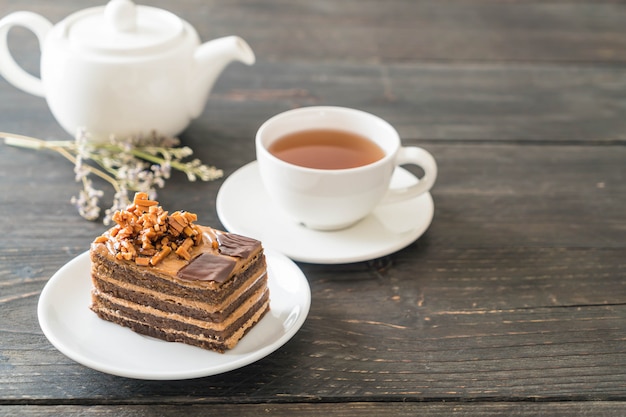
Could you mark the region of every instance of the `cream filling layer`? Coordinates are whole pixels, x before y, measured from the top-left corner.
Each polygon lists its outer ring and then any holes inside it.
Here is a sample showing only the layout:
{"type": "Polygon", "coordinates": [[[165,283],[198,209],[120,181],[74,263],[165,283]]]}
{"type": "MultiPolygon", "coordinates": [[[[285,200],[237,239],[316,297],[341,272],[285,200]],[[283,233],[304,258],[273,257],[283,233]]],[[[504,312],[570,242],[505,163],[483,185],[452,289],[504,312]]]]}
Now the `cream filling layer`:
{"type": "Polygon", "coordinates": [[[156,291],[140,286],[117,280],[108,276],[96,276],[96,279],[115,285],[123,289],[144,294],[163,302],[172,302],[184,306],[193,308],[211,313],[222,311],[229,305],[233,303],[244,293],[252,287],[261,279],[265,276],[267,270],[259,270],[259,273],[250,277],[248,281],[226,299],[219,305],[210,304],[197,301],[191,301],[185,298],[175,296],[156,291]]]}
{"type": "MultiPolygon", "coordinates": [[[[246,313],[264,296],[265,292],[270,290],[266,287],[262,287],[253,294],[246,300],[231,314],[223,321],[218,323],[200,320],[174,313],[168,313],[153,307],[142,305],[123,299],[117,298],[94,289],[94,293],[96,297],[94,308],[100,308],[97,302],[98,297],[105,299],[112,303],[141,313],[145,315],[150,315],[164,319],[169,320],[177,321],[186,325],[193,325],[200,328],[218,332],[223,331],[233,324],[236,320],[240,318],[246,313]]],[[[114,311],[112,315],[119,316],[114,311]]]]}
{"type": "MultiPolygon", "coordinates": [[[[169,329],[162,328],[159,330],[171,334],[180,335],[186,338],[206,342],[222,345],[231,350],[245,334],[245,332],[257,322],[267,310],[269,306],[269,299],[256,311],[252,317],[248,320],[236,331],[228,338],[222,341],[220,336],[209,336],[202,334],[193,334],[175,329],[167,328],[169,329]]],[[[103,312],[113,316],[121,318],[126,321],[141,324],[145,324],[138,321],[119,314],[118,311],[107,309],[103,309],[103,312]]]]}

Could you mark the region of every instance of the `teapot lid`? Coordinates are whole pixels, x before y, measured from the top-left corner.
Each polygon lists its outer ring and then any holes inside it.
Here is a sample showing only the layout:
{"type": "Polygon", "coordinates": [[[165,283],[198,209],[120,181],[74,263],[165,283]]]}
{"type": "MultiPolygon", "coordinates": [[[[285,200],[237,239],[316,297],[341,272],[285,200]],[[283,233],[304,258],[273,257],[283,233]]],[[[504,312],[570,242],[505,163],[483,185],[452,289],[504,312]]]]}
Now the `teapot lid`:
{"type": "Polygon", "coordinates": [[[146,6],[137,6],[130,0],[112,0],[104,7],[90,8],[74,14],[65,20],[64,34],[73,45],[95,51],[120,53],[150,51],[163,48],[176,41],[184,35],[184,28],[183,21],[175,15],[165,10],[146,6]]]}

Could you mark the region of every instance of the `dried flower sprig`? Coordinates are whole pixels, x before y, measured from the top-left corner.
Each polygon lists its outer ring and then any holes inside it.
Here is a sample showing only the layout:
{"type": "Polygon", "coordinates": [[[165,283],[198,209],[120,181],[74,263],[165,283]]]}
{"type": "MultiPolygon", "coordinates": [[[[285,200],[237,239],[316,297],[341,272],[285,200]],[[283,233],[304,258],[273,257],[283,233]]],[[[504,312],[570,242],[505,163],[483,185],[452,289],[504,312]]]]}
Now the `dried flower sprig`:
{"type": "Polygon", "coordinates": [[[94,175],[110,183],[115,190],[112,207],[105,209],[104,224],[109,225],[113,213],[128,206],[130,202],[128,195],[132,192],[147,192],[150,199],[155,199],[157,195],[156,188],[163,188],[173,169],[185,172],[189,181],[210,181],[222,177],[223,172],[217,168],[203,164],[198,158],[188,162],[182,161],[194,153],[188,146],[179,147],[180,141],[176,138],[167,137],[153,133],[149,135],[124,138],[112,136],[109,142],[98,142],[92,140],[87,132],[80,130],[73,141],[46,141],[26,136],[0,132],[0,137],[4,137],[6,145],[35,149],[47,149],[55,151],[73,163],[76,181],[80,181],[83,187],[78,196],[72,197],[71,201],[77,208],[81,216],[89,220],[96,220],[100,215],[100,200],[104,193],[93,186],[90,176],[94,175]]]}

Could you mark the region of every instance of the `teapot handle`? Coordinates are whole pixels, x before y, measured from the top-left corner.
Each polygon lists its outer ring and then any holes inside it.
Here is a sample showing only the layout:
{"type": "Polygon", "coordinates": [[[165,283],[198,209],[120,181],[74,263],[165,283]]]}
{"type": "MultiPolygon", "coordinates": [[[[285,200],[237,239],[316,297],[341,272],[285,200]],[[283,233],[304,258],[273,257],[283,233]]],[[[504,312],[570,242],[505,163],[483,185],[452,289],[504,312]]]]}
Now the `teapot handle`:
{"type": "Polygon", "coordinates": [[[45,93],[41,79],[27,72],[20,66],[15,61],[10,52],[7,42],[7,36],[10,29],[14,26],[22,26],[32,31],[37,37],[41,48],[46,35],[53,26],[47,19],[35,13],[22,11],[10,14],[0,20],[0,72],[6,80],[15,86],[29,93],[37,96],[44,97],[45,93]]]}

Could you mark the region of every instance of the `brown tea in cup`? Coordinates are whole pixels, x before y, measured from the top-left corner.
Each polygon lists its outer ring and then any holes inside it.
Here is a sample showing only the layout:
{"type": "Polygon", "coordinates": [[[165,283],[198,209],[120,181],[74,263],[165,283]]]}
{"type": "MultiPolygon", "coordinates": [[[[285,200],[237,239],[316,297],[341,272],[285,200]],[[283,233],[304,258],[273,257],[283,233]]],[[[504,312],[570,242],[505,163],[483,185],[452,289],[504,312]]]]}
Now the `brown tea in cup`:
{"type": "Polygon", "coordinates": [[[429,191],[436,179],[437,165],[431,154],[419,147],[402,145],[398,132],[386,121],[372,114],[354,109],[332,106],[314,106],[293,109],[274,116],[262,124],[254,138],[259,172],[265,189],[278,209],[295,222],[313,230],[337,230],[348,227],[363,219],[379,205],[409,200],[429,191]],[[391,179],[396,167],[409,164],[422,168],[424,175],[413,184],[397,188],[391,187],[391,179]],[[356,162],[347,162],[347,158],[340,158],[338,166],[327,163],[344,152],[333,145],[339,144],[349,144],[343,147],[357,152],[356,162]],[[295,153],[300,155],[300,160],[292,160],[280,152],[281,147],[295,149],[295,153]],[[302,144],[331,145],[329,150],[315,146],[311,147],[302,144]],[[276,145],[284,141],[283,146],[276,145]]]}
{"type": "Polygon", "coordinates": [[[291,133],[281,137],[273,142],[268,149],[271,154],[284,161],[292,164],[308,168],[333,170],[338,169],[347,169],[367,165],[383,158],[385,154],[381,147],[364,136],[351,132],[334,129],[310,129],[291,133]]]}

